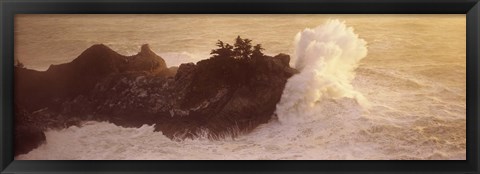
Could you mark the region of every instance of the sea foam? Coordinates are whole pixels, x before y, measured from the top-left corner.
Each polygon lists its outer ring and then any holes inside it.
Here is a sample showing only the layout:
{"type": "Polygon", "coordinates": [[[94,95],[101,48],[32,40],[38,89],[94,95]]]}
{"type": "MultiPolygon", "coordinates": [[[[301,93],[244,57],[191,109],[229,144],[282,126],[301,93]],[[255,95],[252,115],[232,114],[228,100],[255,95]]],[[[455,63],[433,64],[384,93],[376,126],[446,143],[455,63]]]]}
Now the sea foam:
{"type": "Polygon", "coordinates": [[[363,95],[355,90],[351,83],[355,76],[355,70],[358,66],[360,61],[367,55],[367,42],[359,38],[352,27],[347,27],[344,22],[337,20],[329,20],[324,24],[312,29],[308,28],[298,33],[295,38],[295,51],[293,57],[293,61],[294,67],[301,72],[289,79],[284,90],[280,101],[277,106],[276,113],[282,123],[302,122],[314,119],[322,114],[322,107],[318,107],[318,103],[324,100],[330,99],[351,98],[355,99],[362,107],[367,108],[369,104],[363,95]]]}

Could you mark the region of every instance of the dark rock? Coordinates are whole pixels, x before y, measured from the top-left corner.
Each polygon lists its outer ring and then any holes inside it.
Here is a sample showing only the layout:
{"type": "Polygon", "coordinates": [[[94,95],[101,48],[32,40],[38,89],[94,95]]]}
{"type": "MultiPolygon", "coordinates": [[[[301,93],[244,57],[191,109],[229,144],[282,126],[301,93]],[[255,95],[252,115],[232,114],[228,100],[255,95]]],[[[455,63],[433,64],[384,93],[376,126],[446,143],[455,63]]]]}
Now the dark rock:
{"type": "Polygon", "coordinates": [[[200,61],[196,64],[191,63],[183,64],[178,67],[167,68],[164,60],[151,51],[148,45],[143,45],[140,52],[136,55],[128,57],[120,55],[104,45],[94,45],[81,54],[78,58],[69,63],[50,67],[48,71],[42,72],[20,68],[15,69],[16,82],[15,95],[17,110],[24,110],[28,118],[35,117],[29,121],[18,120],[19,127],[15,144],[31,150],[45,140],[42,130],[49,128],[62,128],[74,125],[81,126],[82,121],[107,121],[123,127],[139,127],[145,124],[155,124],[155,128],[168,137],[175,139],[193,138],[203,132],[208,132],[209,137],[215,139],[230,136],[234,137],[240,134],[248,132],[258,126],[271,120],[276,105],[279,101],[287,79],[298,71],[289,67],[290,56],[282,53],[274,57],[266,56],[250,61],[218,57],[200,61]],[[31,136],[34,136],[32,143],[26,143],[31,136]],[[34,123],[32,130],[27,128],[34,123]]]}
{"type": "Polygon", "coordinates": [[[102,44],[98,44],[92,46],[86,50],[79,56],[70,63],[50,66],[48,70],[43,72],[21,68],[15,68],[15,95],[16,103],[31,112],[46,107],[60,109],[61,102],[72,99],[79,95],[88,95],[97,84],[108,76],[114,74],[118,74],[130,72],[138,72],[159,73],[168,70],[163,59],[152,52],[146,45],[142,46],[142,50],[139,54],[132,56],[123,56],[119,54],[102,44]]]}
{"type": "Polygon", "coordinates": [[[26,124],[22,124],[20,125],[15,127],[14,148],[14,155],[16,156],[21,154],[25,154],[41,145],[41,144],[45,143],[46,139],[45,135],[42,129],[40,129],[37,127],[31,127],[30,125],[26,124]]]}
{"type": "Polygon", "coordinates": [[[167,69],[167,67],[165,61],[159,56],[154,53],[150,48],[148,44],[145,44],[141,46],[141,51],[136,55],[129,57],[127,57],[128,66],[127,70],[130,71],[144,71],[157,72],[161,72],[167,69]]]}
{"type": "Polygon", "coordinates": [[[14,117],[15,122],[14,131],[15,131],[14,138],[14,156],[27,153],[31,150],[39,146],[44,143],[45,143],[46,139],[45,135],[42,128],[36,124],[32,119],[28,117],[31,115],[21,108],[15,107],[15,119],[14,117]]]}
{"type": "Polygon", "coordinates": [[[282,65],[287,66],[289,66],[290,58],[290,56],[286,54],[281,53],[273,57],[280,60],[282,64],[282,65]]]}

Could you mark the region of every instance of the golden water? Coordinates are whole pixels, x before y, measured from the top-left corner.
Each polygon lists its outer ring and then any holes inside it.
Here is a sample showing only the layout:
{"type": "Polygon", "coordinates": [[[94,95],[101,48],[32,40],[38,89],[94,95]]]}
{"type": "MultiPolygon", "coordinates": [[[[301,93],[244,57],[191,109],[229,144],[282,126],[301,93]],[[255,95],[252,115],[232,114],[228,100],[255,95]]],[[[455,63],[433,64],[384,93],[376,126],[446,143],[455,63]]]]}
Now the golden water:
{"type": "Polygon", "coordinates": [[[294,47],[293,40],[296,34],[306,28],[312,28],[322,24],[330,18],[343,20],[368,44],[368,55],[361,60],[352,84],[372,105],[367,112],[351,100],[343,99],[323,103],[324,115],[318,119],[294,126],[276,121],[263,125],[252,132],[233,140],[211,141],[202,138],[180,142],[171,141],[159,132],[153,132],[153,127],[123,128],[107,123],[90,122],[81,127],[47,131],[47,143],[25,155],[19,156],[15,159],[465,159],[466,127],[466,46],[465,15],[219,15],[18,15],[15,20],[15,57],[29,68],[44,70],[50,65],[69,62],[92,44],[103,43],[123,54],[129,55],[137,53],[141,44],[148,43],[152,49],[166,60],[168,66],[176,66],[185,62],[194,62],[206,58],[218,39],[230,42],[238,35],[262,44],[268,54],[287,53],[292,55],[294,47]]]}

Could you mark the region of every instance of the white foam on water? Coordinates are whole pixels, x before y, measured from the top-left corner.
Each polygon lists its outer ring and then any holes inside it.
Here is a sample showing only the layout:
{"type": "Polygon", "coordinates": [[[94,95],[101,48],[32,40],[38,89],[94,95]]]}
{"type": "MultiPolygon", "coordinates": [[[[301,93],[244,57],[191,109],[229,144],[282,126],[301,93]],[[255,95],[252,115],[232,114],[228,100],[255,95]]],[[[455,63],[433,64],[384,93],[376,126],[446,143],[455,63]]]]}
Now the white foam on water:
{"type": "MultiPolygon", "coordinates": [[[[300,72],[288,81],[276,111],[278,118],[258,127],[251,132],[233,139],[213,141],[201,137],[182,141],[172,141],[160,132],[154,132],[154,125],[145,125],[139,128],[123,128],[107,122],[88,122],[80,127],[71,127],[61,130],[46,130],[46,143],[26,154],[15,157],[16,160],[40,159],[217,159],[321,159],[333,160],[356,159],[466,159],[465,112],[465,88],[460,85],[454,88],[442,83],[414,73],[419,68],[408,61],[401,65],[404,69],[383,67],[358,67],[367,54],[367,43],[356,34],[353,28],[338,20],[329,20],[323,25],[299,32],[295,38],[295,49],[292,62],[300,72]]],[[[167,59],[177,57],[178,62],[196,61],[195,56],[188,53],[159,54],[165,57],[168,65],[173,66],[178,64],[167,59]]],[[[447,64],[443,68],[447,70],[453,67],[447,64]]],[[[434,70],[441,72],[442,66],[434,70]]]]}
{"type": "Polygon", "coordinates": [[[351,83],[355,76],[355,70],[359,65],[359,61],[367,55],[367,49],[366,42],[355,34],[352,27],[347,27],[344,22],[337,20],[329,20],[325,24],[312,29],[308,28],[303,31],[298,33],[295,38],[295,51],[293,60],[295,63],[295,68],[301,72],[295,75],[289,79],[283,92],[281,100],[278,104],[276,112],[281,122],[286,123],[309,121],[323,115],[323,108],[317,106],[317,103],[323,100],[345,98],[354,98],[358,103],[364,107],[368,107],[368,102],[363,95],[355,90],[351,83]]]}

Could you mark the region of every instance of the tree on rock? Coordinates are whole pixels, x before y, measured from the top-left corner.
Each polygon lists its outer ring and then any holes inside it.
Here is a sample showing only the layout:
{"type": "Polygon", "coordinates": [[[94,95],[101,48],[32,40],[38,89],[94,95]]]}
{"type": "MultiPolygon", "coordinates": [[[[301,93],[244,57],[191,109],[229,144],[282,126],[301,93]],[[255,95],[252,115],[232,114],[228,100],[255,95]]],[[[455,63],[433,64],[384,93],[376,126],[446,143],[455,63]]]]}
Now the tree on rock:
{"type": "Polygon", "coordinates": [[[216,44],[219,48],[211,51],[212,58],[217,58],[221,57],[226,58],[231,58],[241,60],[251,60],[263,57],[265,55],[261,52],[265,49],[260,45],[262,44],[258,44],[254,46],[252,46],[252,40],[248,39],[243,39],[239,36],[238,35],[233,46],[227,43],[226,45],[223,41],[218,40],[216,44]]]}
{"type": "Polygon", "coordinates": [[[229,58],[233,58],[233,46],[227,43],[228,44],[224,44],[224,42],[219,40],[218,41],[216,45],[220,48],[213,50],[212,50],[210,54],[214,56],[211,57],[216,58],[220,57],[229,58]]]}
{"type": "Polygon", "coordinates": [[[253,59],[255,59],[263,57],[264,55],[262,51],[265,49],[263,48],[262,48],[261,44],[258,44],[254,46],[253,49],[251,57],[253,59]]]}
{"type": "Polygon", "coordinates": [[[233,50],[235,58],[238,59],[249,59],[252,53],[252,48],[251,41],[253,40],[247,39],[241,39],[241,37],[239,36],[237,36],[234,46],[235,46],[234,50],[233,50]]]}

